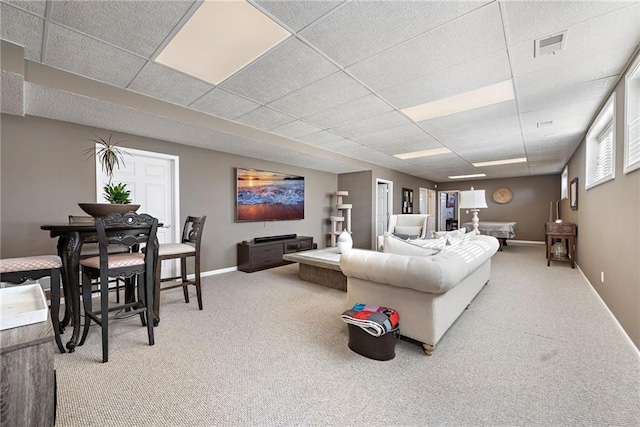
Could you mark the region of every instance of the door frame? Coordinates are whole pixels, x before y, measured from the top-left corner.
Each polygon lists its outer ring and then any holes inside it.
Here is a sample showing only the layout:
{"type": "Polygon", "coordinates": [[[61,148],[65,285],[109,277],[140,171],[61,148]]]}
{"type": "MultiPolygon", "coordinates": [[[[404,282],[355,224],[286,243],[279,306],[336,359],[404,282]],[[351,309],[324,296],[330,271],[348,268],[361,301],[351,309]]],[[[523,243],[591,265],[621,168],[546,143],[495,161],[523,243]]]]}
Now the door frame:
{"type": "Polygon", "coordinates": [[[379,178],[376,178],[375,184],[374,199],[375,213],[374,211],[373,233],[372,232],[373,238],[372,247],[377,249],[377,238],[378,240],[377,231],[378,205],[377,200],[378,188],[379,184],[386,184],[388,188],[387,195],[387,226],[390,217],[393,213],[393,181],[388,180],[379,178]]]}
{"type": "MultiPolygon", "coordinates": [[[[142,150],[124,147],[119,147],[119,150],[125,153],[125,163],[127,154],[133,156],[139,155],[162,160],[169,160],[172,177],[173,188],[172,189],[173,205],[172,210],[173,214],[172,223],[174,228],[173,233],[169,233],[173,241],[168,243],[176,243],[181,239],[182,227],[180,220],[180,195],[179,190],[180,186],[179,177],[179,156],[161,153],[142,150]]],[[[102,195],[102,190],[107,181],[97,155],[96,158],[96,201],[99,203],[104,202],[102,195]]],[[[96,143],[96,149],[99,149],[100,145],[96,143]]]]}
{"type": "Polygon", "coordinates": [[[436,203],[437,215],[436,231],[442,231],[446,230],[446,225],[444,230],[441,230],[442,215],[440,199],[441,199],[441,194],[446,193],[458,193],[457,200],[457,207],[456,218],[458,222],[458,228],[462,227],[461,226],[460,209],[460,190],[454,189],[450,190],[438,190],[437,193],[436,203]]]}

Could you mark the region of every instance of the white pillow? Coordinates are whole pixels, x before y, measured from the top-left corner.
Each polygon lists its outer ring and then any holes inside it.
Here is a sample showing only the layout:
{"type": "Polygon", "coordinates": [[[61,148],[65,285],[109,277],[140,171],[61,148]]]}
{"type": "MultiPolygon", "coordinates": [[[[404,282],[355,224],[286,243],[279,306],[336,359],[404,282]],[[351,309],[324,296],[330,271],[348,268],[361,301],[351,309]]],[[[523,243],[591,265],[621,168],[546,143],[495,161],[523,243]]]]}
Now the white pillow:
{"type": "Polygon", "coordinates": [[[466,230],[464,227],[463,229],[461,229],[450,231],[434,231],[432,234],[434,238],[440,238],[444,237],[449,238],[457,238],[461,237],[465,234],[466,230]]]}
{"type": "Polygon", "coordinates": [[[384,238],[383,252],[401,255],[418,256],[427,256],[435,254],[439,252],[438,250],[427,247],[422,247],[412,243],[416,241],[407,241],[400,239],[393,235],[386,232],[384,238]]]}
{"type": "Polygon", "coordinates": [[[421,235],[422,227],[420,226],[396,226],[394,230],[394,234],[410,235],[419,236],[421,235]]]}
{"type": "Polygon", "coordinates": [[[438,239],[421,239],[409,240],[409,243],[425,248],[429,248],[437,250],[442,250],[447,243],[447,238],[443,237],[438,239]]]}

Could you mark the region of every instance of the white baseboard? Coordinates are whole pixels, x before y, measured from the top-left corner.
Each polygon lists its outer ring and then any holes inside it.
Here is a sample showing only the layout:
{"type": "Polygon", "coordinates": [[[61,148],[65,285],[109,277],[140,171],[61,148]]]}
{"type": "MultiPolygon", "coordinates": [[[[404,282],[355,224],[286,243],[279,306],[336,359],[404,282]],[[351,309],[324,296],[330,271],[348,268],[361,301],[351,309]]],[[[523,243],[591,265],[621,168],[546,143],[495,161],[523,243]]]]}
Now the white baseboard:
{"type": "MultiPolygon", "coordinates": [[[[226,273],[236,271],[238,270],[237,266],[232,266],[234,267],[229,267],[221,269],[213,270],[205,272],[201,272],[201,277],[204,277],[217,275],[226,273]]],[[[196,279],[194,274],[190,274],[186,277],[190,280],[196,279]]]]}
{"type": "Polygon", "coordinates": [[[629,345],[639,359],[640,359],[640,350],[631,339],[618,320],[609,308],[598,292],[595,289],[578,264],[576,262],[576,267],[585,280],[589,285],[589,287],[593,293],[601,303],[610,316],[629,345]]]}

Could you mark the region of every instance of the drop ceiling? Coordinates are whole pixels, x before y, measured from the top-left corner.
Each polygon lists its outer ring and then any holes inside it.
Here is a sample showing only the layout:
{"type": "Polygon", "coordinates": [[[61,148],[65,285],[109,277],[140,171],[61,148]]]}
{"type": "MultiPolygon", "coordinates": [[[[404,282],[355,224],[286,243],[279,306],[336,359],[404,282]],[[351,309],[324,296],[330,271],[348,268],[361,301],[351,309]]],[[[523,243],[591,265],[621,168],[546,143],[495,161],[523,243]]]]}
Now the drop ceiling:
{"type": "Polygon", "coordinates": [[[560,173],[586,132],[588,125],[613,88],[640,43],[640,3],[613,1],[289,1],[249,0],[254,7],[292,35],[216,85],[188,75],[153,61],[200,5],[202,1],[1,1],[1,39],[23,47],[25,59],[53,72],[62,71],[113,87],[110,98],[76,91],[72,83],[63,89],[3,71],[2,83],[3,112],[45,117],[337,173],[362,170],[370,163],[437,182],[449,181],[448,176],[485,173],[488,179],[560,173]],[[414,122],[400,110],[489,86],[511,79],[516,99],[441,117],[414,122]],[[566,36],[563,49],[552,54],[534,56],[535,41],[560,33],[566,36]],[[400,160],[394,154],[446,148],[452,152],[429,157],[400,160]],[[527,163],[474,168],[474,163],[526,157],[527,163]],[[135,97],[152,98],[157,108],[152,111],[131,100],[135,97]],[[19,101],[22,91],[24,106],[13,109],[8,104],[19,101]]]}

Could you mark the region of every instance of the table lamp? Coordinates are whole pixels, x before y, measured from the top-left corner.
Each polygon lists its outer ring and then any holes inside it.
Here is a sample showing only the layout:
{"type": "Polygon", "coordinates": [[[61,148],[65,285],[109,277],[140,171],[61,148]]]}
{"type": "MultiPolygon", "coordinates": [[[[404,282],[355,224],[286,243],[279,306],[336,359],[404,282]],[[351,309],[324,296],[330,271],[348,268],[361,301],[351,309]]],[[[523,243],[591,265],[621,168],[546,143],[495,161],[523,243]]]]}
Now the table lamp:
{"type": "Polygon", "coordinates": [[[485,190],[475,190],[472,186],[469,191],[460,191],[460,202],[459,209],[469,209],[473,214],[472,221],[474,229],[474,232],[476,235],[480,233],[478,229],[479,220],[478,213],[480,208],[487,208],[485,196],[485,190]]]}

